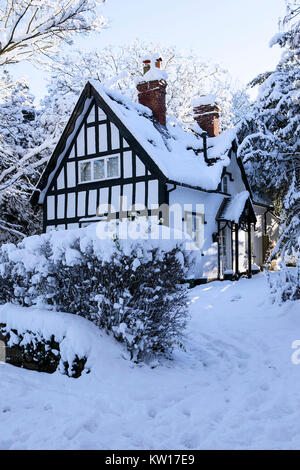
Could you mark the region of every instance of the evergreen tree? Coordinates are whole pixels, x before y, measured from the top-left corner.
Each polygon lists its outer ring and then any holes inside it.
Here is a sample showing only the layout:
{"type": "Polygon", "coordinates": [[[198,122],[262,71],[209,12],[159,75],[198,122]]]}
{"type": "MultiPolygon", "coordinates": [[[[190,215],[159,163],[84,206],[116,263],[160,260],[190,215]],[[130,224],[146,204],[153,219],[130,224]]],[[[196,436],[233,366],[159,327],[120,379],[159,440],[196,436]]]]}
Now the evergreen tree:
{"type": "Polygon", "coordinates": [[[300,222],[299,217],[300,169],[300,45],[300,24],[299,20],[300,8],[295,2],[288,2],[286,16],[282,22],[286,30],[275,35],[271,40],[270,45],[278,44],[283,50],[282,57],[275,70],[261,75],[254,80],[253,84],[261,83],[257,97],[251,111],[241,123],[238,130],[239,144],[238,153],[243,159],[252,187],[257,193],[266,192],[275,203],[275,207],[281,211],[283,233],[274,253],[283,252],[291,253],[292,248],[299,249],[300,222]]]}

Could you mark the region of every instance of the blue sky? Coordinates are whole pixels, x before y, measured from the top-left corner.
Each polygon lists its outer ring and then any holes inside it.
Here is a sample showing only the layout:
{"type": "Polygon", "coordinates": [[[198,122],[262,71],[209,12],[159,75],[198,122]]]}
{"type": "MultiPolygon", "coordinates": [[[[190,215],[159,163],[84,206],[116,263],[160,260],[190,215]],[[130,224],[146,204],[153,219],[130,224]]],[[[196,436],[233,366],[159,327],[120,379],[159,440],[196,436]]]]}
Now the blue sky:
{"type": "MultiPolygon", "coordinates": [[[[242,83],[246,83],[260,73],[274,68],[280,56],[280,50],[277,45],[271,49],[268,45],[270,39],[277,31],[278,18],[284,14],[284,0],[152,0],[148,2],[137,0],[109,0],[102,8],[102,13],[110,20],[110,27],[97,34],[90,35],[86,38],[81,37],[76,39],[72,47],[87,50],[100,49],[110,44],[124,44],[138,38],[144,40],[158,42],[164,45],[175,45],[187,51],[191,49],[201,57],[219,63],[229,70],[233,77],[242,83]]],[[[23,63],[12,67],[16,76],[27,76],[35,94],[39,99],[45,91],[45,72],[37,71],[31,64],[23,63]]],[[[67,47],[65,52],[71,52],[71,48],[67,47]]]]}

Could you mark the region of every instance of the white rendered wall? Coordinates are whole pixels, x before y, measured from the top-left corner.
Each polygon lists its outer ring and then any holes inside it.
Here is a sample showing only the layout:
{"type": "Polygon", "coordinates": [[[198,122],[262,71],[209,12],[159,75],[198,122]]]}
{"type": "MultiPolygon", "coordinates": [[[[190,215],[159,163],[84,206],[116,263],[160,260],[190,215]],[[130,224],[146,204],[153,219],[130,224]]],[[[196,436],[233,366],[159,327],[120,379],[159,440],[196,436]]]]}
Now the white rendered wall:
{"type": "Polygon", "coordinates": [[[241,171],[236,159],[236,156],[234,152],[232,152],[231,162],[230,163],[226,168],[227,171],[231,173],[234,180],[235,181],[230,181],[229,175],[227,175],[228,187],[228,192],[233,195],[239,192],[246,190],[246,188],[242,178],[241,171]]]}
{"type": "Polygon", "coordinates": [[[195,278],[204,278],[213,279],[218,277],[218,248],[217,243],[213,243],[212,238],[212,234],[217,231],[216,215],[224,197],[225,196],[213,193],[208,193],[178,186],[177,188],[169,194],[169,200],[170,206],[173,204],[180,204],[182,208],[182,212],[185,210],[193,212],[199,212],[199,204],[200,206],[200,212],[202,212],[201,205],[203,205],[205,222],[204,229],[204,243],[202,248],[197,255],[197,260],[194,269],[195,278]]]}

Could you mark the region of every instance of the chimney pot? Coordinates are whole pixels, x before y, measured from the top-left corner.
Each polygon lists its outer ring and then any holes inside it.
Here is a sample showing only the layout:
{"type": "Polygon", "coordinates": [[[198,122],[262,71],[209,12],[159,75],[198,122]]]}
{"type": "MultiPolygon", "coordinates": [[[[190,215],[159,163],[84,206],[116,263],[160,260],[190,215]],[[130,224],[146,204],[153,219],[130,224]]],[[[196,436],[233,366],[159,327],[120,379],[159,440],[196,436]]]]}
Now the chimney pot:
{"type": "Polygon", "coordinates": [[[155,62],[155,67],[160,69],[161,67],[162,58],[158,58],[155,62]]]}
{"type": "Polygon", "coordinates": [[[143,64],[143,71],[144,75],[150,70],[151,66],[151,60],[147,60],[149,59],[143,61],[144,66],[143,64]]]}

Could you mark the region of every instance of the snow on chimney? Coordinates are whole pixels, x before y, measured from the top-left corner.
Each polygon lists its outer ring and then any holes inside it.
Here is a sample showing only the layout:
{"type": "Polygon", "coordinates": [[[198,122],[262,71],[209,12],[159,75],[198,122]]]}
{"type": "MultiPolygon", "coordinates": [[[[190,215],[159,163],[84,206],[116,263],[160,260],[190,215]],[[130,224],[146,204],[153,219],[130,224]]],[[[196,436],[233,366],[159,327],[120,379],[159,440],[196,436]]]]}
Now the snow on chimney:
{"type": "Polygon", "coordinates": [[[167,74],[161,68],[162,59],[157,55],[152,56],[143,61],[144,70],[144,74],[137,83],[138,97],[139,103],[151,109],[154,117],[161,125],[166,126],[166,92],[167,82],[166,84],[167,74]]]}
{"type": "Polygon", "coordinates": [[[192,100],[193,109],[194,113],[194,118],[203,131],[205,131],[209,137],[216,137],[219,133],[219,106],[215,103],[216,99],[216,95],[210,94],[212,95],[204,95],[199,97],[192,100]]]}

